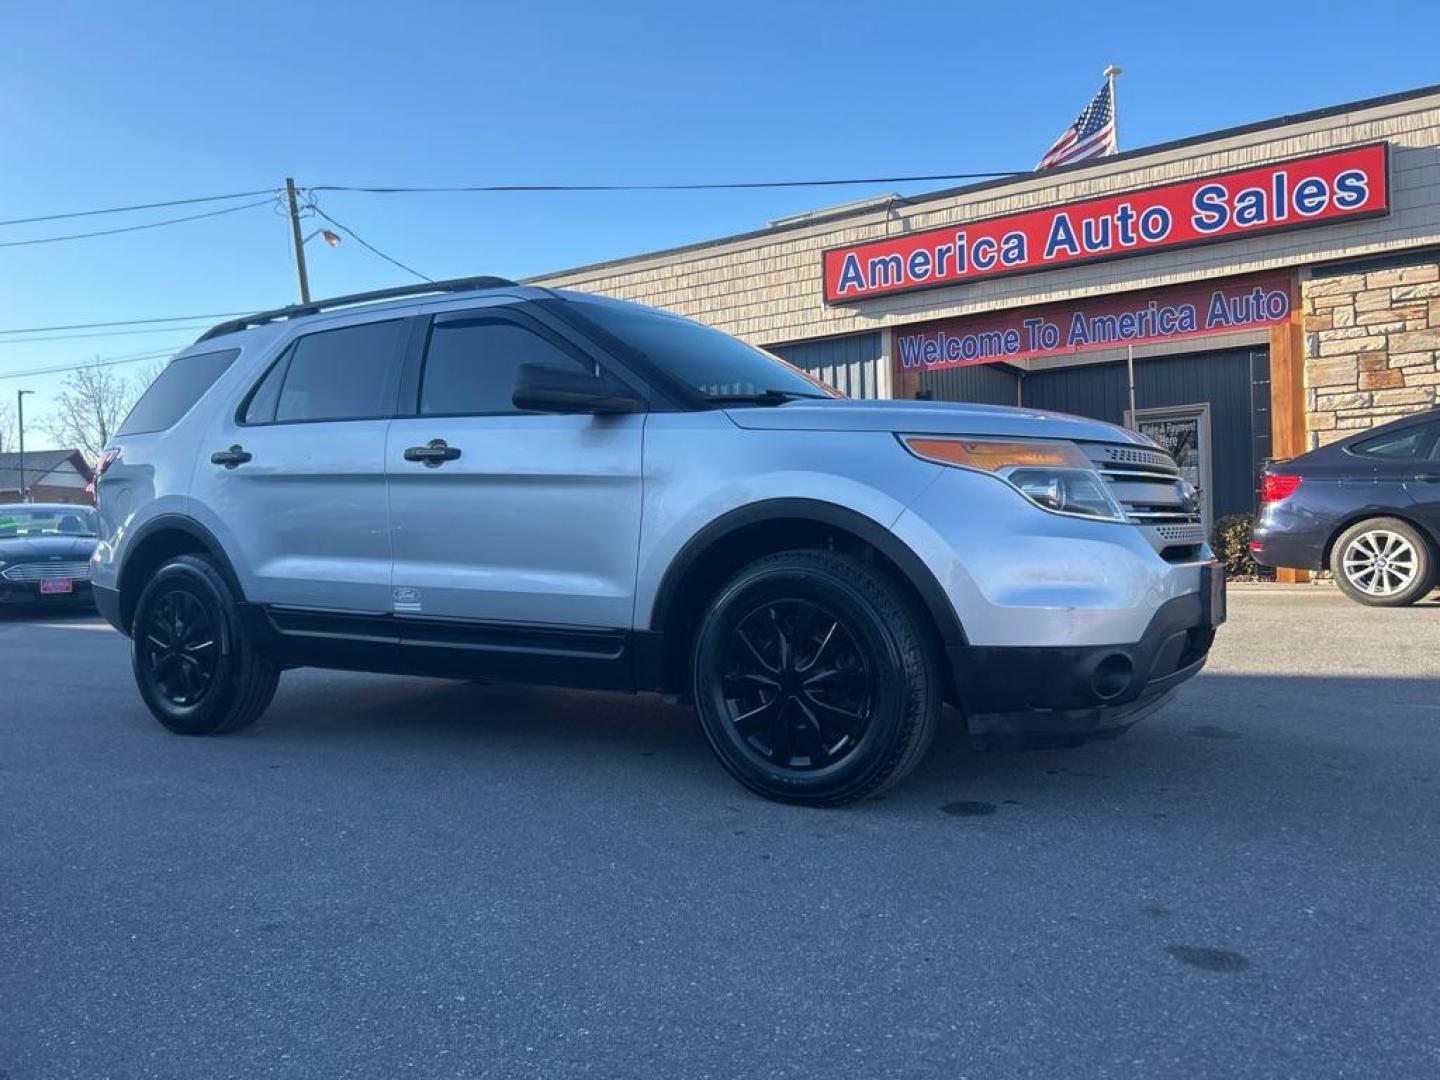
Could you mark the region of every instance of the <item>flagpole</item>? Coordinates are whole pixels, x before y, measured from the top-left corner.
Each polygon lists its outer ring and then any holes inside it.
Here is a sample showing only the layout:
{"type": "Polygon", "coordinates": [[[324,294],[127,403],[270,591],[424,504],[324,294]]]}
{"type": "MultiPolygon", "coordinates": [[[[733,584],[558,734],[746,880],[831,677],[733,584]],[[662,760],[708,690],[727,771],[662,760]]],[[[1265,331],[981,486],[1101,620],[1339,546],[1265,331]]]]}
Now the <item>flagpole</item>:
{"type": "Polygon", "coordinates": [[[1115,138],[1116,152],[1119,153],[1118,126],[1118,108],[1115,85],[1116,77],[1124,71],[1120,66],[1112,63],[1102,73],[1107,80],[1110,98],[1112,121],[1115,131],[1115,138]]]}

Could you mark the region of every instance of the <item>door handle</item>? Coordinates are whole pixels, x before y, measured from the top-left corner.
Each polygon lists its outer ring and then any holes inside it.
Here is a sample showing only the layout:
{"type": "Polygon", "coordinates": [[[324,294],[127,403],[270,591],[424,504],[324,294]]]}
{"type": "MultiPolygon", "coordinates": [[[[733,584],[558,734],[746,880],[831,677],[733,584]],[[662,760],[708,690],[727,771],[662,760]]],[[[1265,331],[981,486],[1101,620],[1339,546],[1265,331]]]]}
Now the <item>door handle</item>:
{"type": "Polygon", "coordinates": [[[1411,478],[1417,482],[1435,483],[1440,483],[1440,473],[1420,473],[1411,478]]]}
{"type": "Polygon", "coordinates": [[[238,443],[231,446],[228,450],[218,451],[212,454],[210,458],[212,464],[221,465],[228,469],[233,469],[239,465],[246,463],[252,460],[253,455],[242,448],[238,443]]]}
{"type": "Polygon", "coordinates": [[[461,457],[461,450],[455,447],[451,447],[442,439],[433,439],[426,446],[410,447],[404,450],[403,457],[407,461],[424,463],[428,467],[437,467],[446,462],[455,460],[461,457]]]}

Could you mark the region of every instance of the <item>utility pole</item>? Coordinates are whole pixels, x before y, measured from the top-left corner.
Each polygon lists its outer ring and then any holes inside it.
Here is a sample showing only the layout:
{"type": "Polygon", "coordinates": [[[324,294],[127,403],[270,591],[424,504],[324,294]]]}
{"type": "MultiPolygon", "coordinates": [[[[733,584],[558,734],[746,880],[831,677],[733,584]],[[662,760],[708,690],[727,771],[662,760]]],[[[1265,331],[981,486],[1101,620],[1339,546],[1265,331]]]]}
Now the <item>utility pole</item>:
{"type": "Polygon", "coordinates": [[[18,466],[19,478],[19,502],[24,503],[28,502],[25,472],[25,444],[23,402],[24,396],[32,394],[35,392],[21,389],[17,391],[17,414],[19,441],[19,462],[18,466]]]}
{"type": "Polygon", "coordinates": [[[293,178],[286,177],[286,189],[301,302],[308,304],[311,300],[305,256],[296,186],[293,178]]]}

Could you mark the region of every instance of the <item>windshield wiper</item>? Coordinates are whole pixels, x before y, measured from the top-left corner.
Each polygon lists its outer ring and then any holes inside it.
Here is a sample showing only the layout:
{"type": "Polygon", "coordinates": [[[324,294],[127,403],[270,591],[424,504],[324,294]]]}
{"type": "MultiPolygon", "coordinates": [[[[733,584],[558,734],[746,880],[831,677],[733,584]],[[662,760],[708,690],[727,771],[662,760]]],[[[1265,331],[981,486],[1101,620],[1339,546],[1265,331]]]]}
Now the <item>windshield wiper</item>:
{"type": "Polygon", "coordinates": [[[829,396],[821,393],[808,393],[775,389],[766,389],[757,393],[747,394],[734,394],[708,395],[707,400],[714,404],[749,404],[778,406],[793,400],[805,399],[828,400],[829,396]]]}

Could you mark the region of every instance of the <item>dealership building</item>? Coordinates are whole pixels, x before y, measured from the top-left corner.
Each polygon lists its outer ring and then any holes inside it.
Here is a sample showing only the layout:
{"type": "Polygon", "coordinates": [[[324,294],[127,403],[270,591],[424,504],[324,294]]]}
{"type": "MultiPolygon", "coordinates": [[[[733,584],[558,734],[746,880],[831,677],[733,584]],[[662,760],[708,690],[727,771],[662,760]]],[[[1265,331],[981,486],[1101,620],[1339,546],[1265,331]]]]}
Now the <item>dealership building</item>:
{"type": "Polygon", "coordinates": [[[1440,86],[1249,125],[1056,169],[920,195],[884,197],[778,220],[758,231],[547,275],[537,281],[639,301],[693,317],[771,350],[855,397],[915,397],[1061,410],[1139,427],[1172,449],[1200,489],[1207,521],[1254,510],[1260,465],[1435,404],[1440,352],[1440,86]]]}

